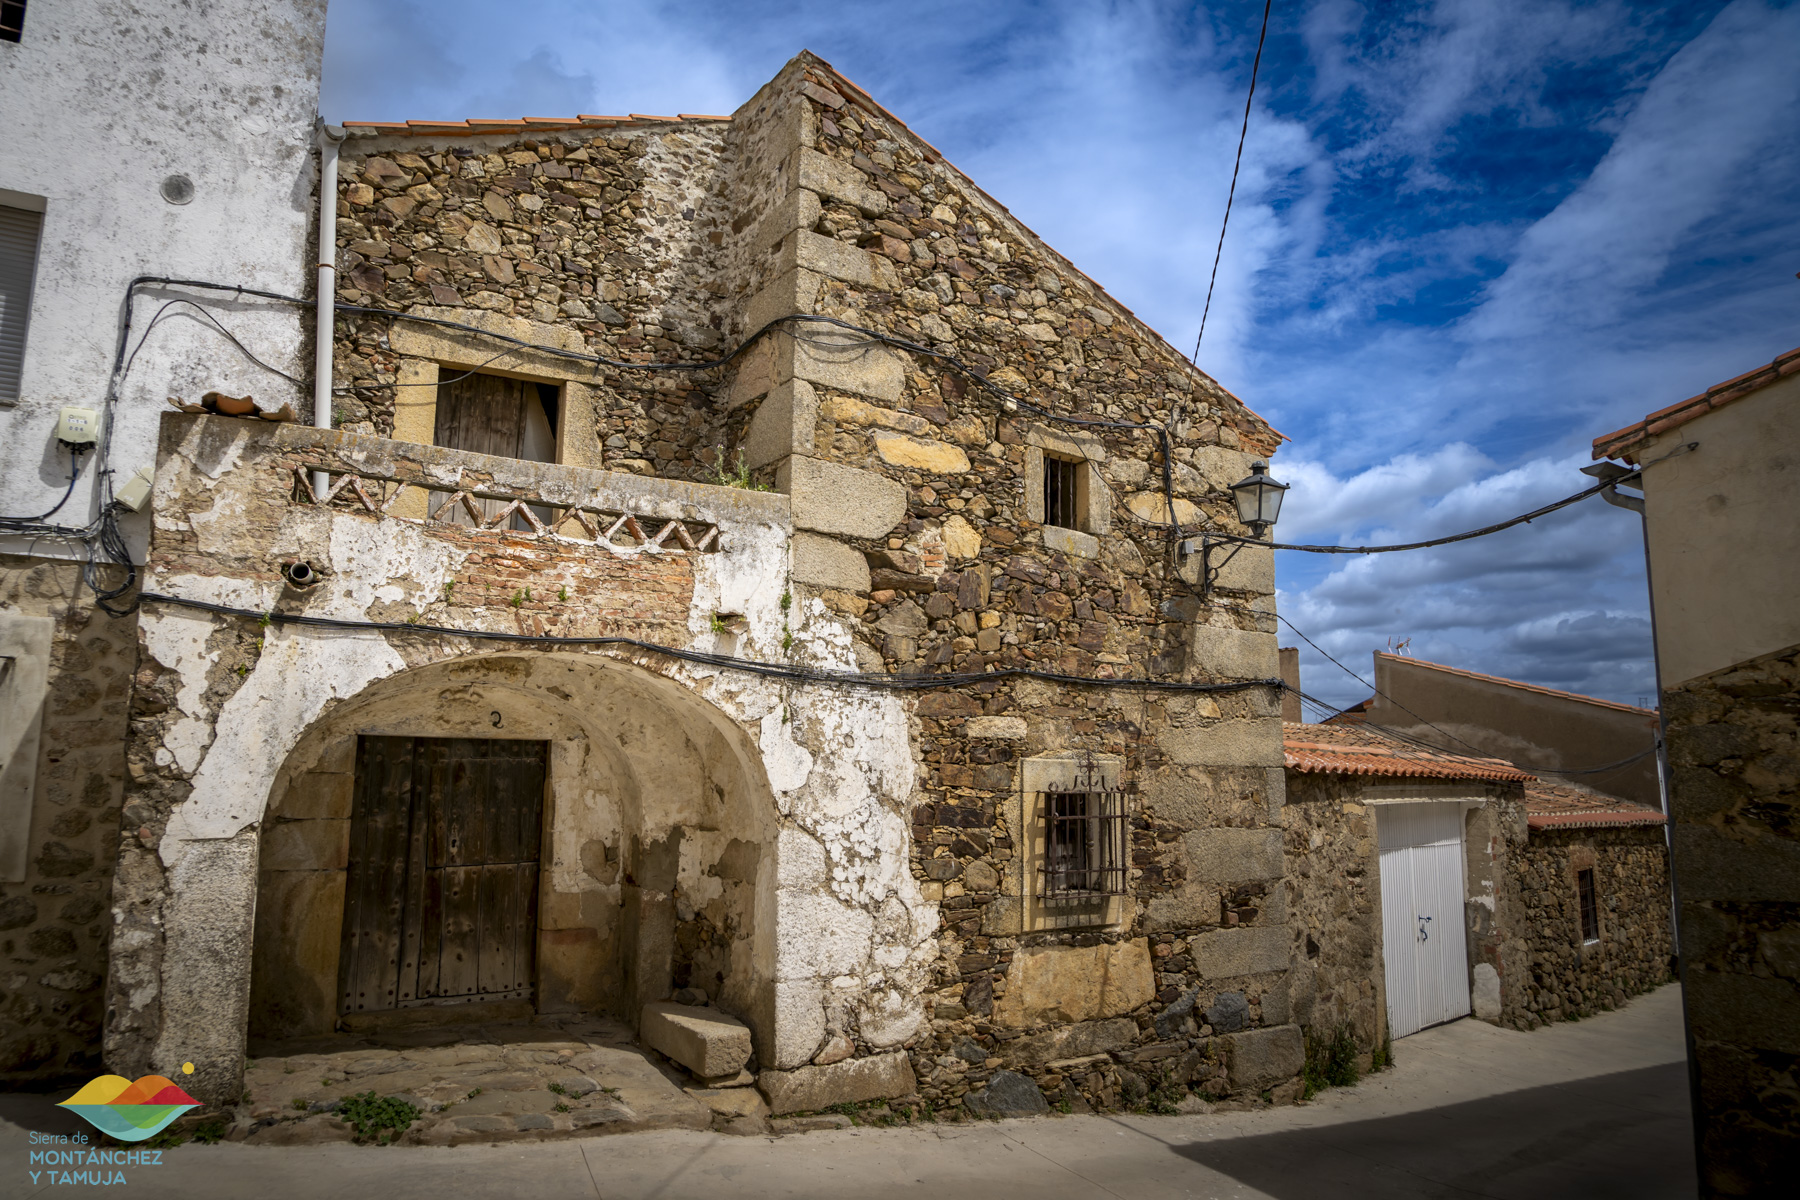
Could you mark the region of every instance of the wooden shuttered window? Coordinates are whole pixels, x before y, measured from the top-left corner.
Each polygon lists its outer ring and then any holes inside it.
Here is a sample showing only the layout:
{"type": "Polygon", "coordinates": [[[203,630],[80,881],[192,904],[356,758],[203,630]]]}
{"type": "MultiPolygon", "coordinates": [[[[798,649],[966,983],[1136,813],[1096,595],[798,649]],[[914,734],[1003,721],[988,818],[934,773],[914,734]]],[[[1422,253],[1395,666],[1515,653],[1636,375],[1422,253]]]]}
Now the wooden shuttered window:
{"type": "Polygon", "coordinates": [[[18,401],[42,217],[41,213],[0,204],[0,404],[12,404],[18,401]]]}
{"type": "MultiPolygon", "coordinates": [[[[553,385],[475,372],[439,385],[435,415],[434,444],[449,448],[528,461],[555,462],[559,389],[553,385]]],[[[498,513],[506,502],[486,499],[477,503],[489,519],[498,513]]],[[[451,519],[460,524],[470,523],[460,504],[451,519]]],[[[523,517],[516,514],[511,524],[516,530],[529,528],[523,517]]],[[[550,523],[549,509],[532,509],[541,522],[550,523]]],[[[440,505],[448,496],[439,494],[434,500],[440,505]]]]}

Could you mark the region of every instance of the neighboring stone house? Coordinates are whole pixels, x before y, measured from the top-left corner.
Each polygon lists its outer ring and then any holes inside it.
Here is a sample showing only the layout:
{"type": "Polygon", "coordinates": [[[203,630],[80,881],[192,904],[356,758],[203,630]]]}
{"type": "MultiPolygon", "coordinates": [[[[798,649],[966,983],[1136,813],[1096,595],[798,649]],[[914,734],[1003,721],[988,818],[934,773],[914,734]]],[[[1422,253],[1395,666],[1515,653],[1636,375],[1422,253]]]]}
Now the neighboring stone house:
{"type": "Polygon", "coordinates": [[[677,993],[741,1021],[777,1113],[892,1095],[993,1109],[987,1085],[1005,1071],[1005,1094],[1115,1107],[1159,1083],[1222,1097],[1297,1096],[1302,1037],[1292,1017],[1272,555],[1249,547],[1235,556],[1207,606],[1187,593],[1167,519],[1238,531],[1227,488],[1283,439],[823,61],[802,54],[732,116],[349,125],[338,179],[335,429],[186,412],[162,417],[113,904],[105,1056],[116,1072],[195,1068],[190,1090],[212,1101],[237,1094],[248,1038],[330,1035],[452,1010],[469,1018],[603,1011],[630,1023],[677,993]]]}
{"type": "MultiPolygon", "coordinates": [[[[127,783],[125,751],[140,652],[130,575],[111,560],[142,561],[149,540],[147,515],[111,504],[156,459],[157,426],[168,396],[251,392],[272,407],[301,399],[296,386],[240,356],[220,332],[180,301],[220,296],[141,277],[177,277],[298,295],[311,274],[311,137],[316,115],[326,0],[214,0],[173,10],[112,0],[34,4],[16,40],[0,41],[0,401],[0,763],[0,1087],[85,1078],[99,1070],[113,877],[127,783]],[[78,455],[59,443],[65,407],[93,415],[102,445],[78,455]],[[133,314],[127,371],[118,327],[122,308],[133,314]],[[119,540],[110,552],[95,531],[109,526],[119,540]],[[95,589],[124,589],[103,607],[95,589]]],[[[270,365],[295,376],[305,371],[307,342],[295,307],[238,297],[215,315],[270,365]]]]}
{"type": "MultiPolygon", "coordinates": [[[[1594,458],[1619,460],[1642,470],[1633,483],[1643,498],[1617,497],[1643,513],[1662,710],[1665,714],[1675,877],[1702,1190],[1708,1196],[1772,1195],[1791,1190],[1800,1165],[1800,693],[1800,504],[1796,500],[1795,467],[1800,461],[1800,348],[1595,441],[1594,458]]],[[[1619,467],[1599,463],[1589,470],[1604,479],[1619,467]]]]}
{"type": "Polygon", "coordinates": [[[1670,949],[1667,875],[1661,814],[1653,808],[1535,779],[1502,760],[1457,756],[1420,748],[1361,724],[1284,725],[1289,797],[1285,810],[1288,887],[1297,949],[1292,989],[1296,1021],[1327,1038],[1346,1024],[1364,1053],[1425,1027],[1467,1015],[1518,1029],[1609,1008],[1668,979],[1670,949]]]}

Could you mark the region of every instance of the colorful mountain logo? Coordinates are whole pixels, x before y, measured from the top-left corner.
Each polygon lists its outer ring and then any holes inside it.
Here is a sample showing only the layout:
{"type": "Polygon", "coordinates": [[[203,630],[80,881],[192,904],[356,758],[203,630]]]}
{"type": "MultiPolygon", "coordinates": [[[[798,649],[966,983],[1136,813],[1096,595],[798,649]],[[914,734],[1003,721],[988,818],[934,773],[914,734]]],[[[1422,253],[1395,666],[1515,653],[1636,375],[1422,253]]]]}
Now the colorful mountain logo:
{"type": "Polygon", "coordinates": [[[109,1073],[92,1080],[59,1106],[68,1108],[105,1133],[122,1141],[133,1142],[150,1138],[200,1103],[172,1081],[162,1075],[146,1075],[133,1082],[109,1073]]]}

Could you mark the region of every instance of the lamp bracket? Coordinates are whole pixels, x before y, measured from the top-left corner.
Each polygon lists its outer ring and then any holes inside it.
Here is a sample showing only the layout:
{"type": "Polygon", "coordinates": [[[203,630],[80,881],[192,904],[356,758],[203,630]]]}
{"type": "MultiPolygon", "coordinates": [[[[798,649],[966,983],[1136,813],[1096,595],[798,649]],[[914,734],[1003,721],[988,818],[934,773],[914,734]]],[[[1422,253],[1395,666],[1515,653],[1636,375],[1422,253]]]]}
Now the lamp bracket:
{"type": "Polygon", "coordinates": [[[1199,582],[1199,589],[1202,595],[1209,594],[1213,589],[1222,570],[1251,539],[1230,535],[1203,534],[1199,537],[1186,539],[1181,544],[1182,553],[1190,555],[1198,551],[1201,557],[1201,570],[1199,582]],[[1212,555],[1215,549],[1229,545],[1230,549],[1215,565],[1212,555]]]}

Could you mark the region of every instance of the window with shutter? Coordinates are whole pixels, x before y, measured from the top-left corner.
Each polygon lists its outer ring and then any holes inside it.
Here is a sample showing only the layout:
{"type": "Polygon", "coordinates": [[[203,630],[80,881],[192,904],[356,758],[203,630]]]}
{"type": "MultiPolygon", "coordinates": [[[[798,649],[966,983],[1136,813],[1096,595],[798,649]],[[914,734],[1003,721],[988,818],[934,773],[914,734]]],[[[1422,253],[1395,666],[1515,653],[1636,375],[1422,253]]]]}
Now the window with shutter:
{"type": "MultiPolygon", "coordinates": [[[[556,461],[556,430],[559,395],[558,386],[481,373],[469,373],[439,385],[435,417],[434,444],[445,447],[529,461],[550,462],[556,461]]],[[[483,499],[477,505],[491,520],[507,502],[483,499]]],[[[510,525],[517,530],[529,528],[522,515],[515,515],[510,525]]],[[[542,521],[550,521],[550,510],[534,507],[533,512],[542,521]]],[[[456,523],[469,523],[461,512],[450,518],[456,523]]]]}
{"type": "Polygon", "coordinates": [[[21,41],[27,4],[27,0],[0,0],[0,40],[17,43],[21,41]]]}
{"type": "Polygon", "coordinates": [[[0,204],[0,404],[13,404],[18,400],[38,245],[43,213],[0,204]]]}

